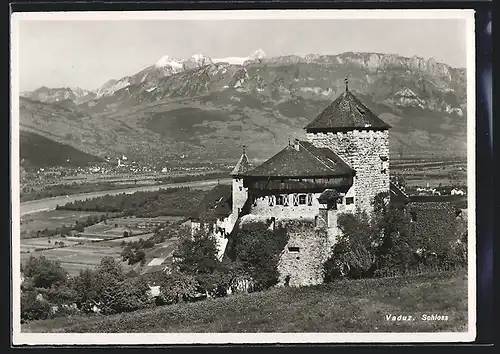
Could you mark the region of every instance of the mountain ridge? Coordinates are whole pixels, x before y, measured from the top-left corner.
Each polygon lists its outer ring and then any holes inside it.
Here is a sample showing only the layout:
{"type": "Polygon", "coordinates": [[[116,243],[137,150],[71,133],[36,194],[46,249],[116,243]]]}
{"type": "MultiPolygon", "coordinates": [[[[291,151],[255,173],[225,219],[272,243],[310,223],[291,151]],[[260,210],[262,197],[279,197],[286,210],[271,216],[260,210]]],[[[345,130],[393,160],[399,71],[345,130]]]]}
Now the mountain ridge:
{"type": "Polygon", "coordinates": [[[392,54],[347,52],[336,55],[311,54],[303,56],[290,55],[270,58],[260,55],[239,65],[209,60],[202,55],[194,56],[190,67],[183,66],[182,70],[172,70],[170,65],[158,66],[154,64],[135,74],[105,83],[99,96],[97,91],[83,99],[75,96],[71,113],[54,112],[54,121],[37,119],[37,109],[30,108],[30,102],[23,106],[31,115],[21,115],[22,125],[45,134],[49,128],[53,135],[56,130],[60,140],[98,155],[115,152],[139,157],[148,155],[152,159],[175,159],[182,155],[191,158],[233,158],[239,154],[244,143],[257,158],[265,158],[278,151],[291,136],[301,137],[303,127],[343,91],[345,77],[349,78],[349,87],[370,109],[393,127],[391,131],[391,150],[422,154],[464,154],[466,150],[466,83],[465,70],[419,57],[404,57],[392,54]],[[83,116],[78,120],[71,116],[76,112],[83,116]],[[70,132],[77,140],[64,138],[70,132]]]}

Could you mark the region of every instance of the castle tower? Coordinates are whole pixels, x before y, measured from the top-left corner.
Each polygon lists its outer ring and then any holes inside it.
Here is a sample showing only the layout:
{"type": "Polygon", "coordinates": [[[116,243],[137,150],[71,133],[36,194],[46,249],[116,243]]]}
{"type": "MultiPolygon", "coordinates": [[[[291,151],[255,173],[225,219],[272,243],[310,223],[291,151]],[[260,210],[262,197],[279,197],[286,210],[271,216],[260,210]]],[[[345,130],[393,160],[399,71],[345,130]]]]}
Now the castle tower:
{"type": "Polygon", "coordinates": [[[346,81],[345,91],[309,124],[305,127],[308,141],[318,148],[328,148],[332,150],[356,171],[353,184],[356,209],[371,214],[373,198],[380,192],[389,192],[389,132],[390,126],[375,115],[356,97],[349,91],[347,78],[346,81]]]}
{"type": "Polygon", "coordinates": [[[250,169],[250,164],[248,158],[246,154],[246,149],[243,145],[243,151],[241,156],[231,173],[233,179],[232,184],[232,215],[237,218],[246,201],[248,197],[248,188],[244,188],[242,174],[246,172],[250,169]]]}

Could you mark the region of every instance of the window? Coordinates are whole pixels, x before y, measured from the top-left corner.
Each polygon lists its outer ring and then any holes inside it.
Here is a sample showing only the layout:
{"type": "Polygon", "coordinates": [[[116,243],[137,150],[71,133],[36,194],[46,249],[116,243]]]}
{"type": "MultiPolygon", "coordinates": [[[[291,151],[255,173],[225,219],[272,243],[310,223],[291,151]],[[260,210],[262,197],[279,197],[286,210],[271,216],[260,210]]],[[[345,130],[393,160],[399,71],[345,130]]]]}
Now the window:
{"type": "Polygon", "coordinates": [[[239,190],[242,191],[242,187],[240,185],[239,190]]]}
{"type": "Polygon", "coordinates": [[[274,196],[269,196],[268,198],[269,206],[273,206],[274,204],[274,196]]]}
{"type": "Polygon", "coordinates": [[[312,195],[310,192],[308,195],[308,205],[311,206],[312,206],[312,195]]]}
{"type": "Polygon", "coordinates": [[[298,247],[288,247],[289,254],[290,253],[298,253],[300,252],[300,248],[298,247]]]}
{"type": "Polygon", "coordinates": [[[386,161],[382,161],[381,166],[381,173],[385,173],[383,174],[387,173],[388,166],[388,162],[386,161]]]}
{"type": "Polygon", "coordinates": [[[352,197],[347,197],[345,198],[346,204],[347,205],[349,205],[354,203],[354,198],[352,197]]]}
{"type": "Polygon", "coordinates": [[[411,221],[414,222],[417,220],[417,213],[415,211],[411,211],[413,212],[410,212],[411,217],[411,221]]]}
{"type": "Polygon", "coordinates": [[[283,195],[284,203],[283,205],[286,206],[290,205],[289,204],[289,196],[287,195],[283,195]]]}
{"type": "Polygon", "coordinates": [[[306,203],[306,195],[299,195],[299,204],[301,205],[305,205],[306,203]]]}
{"type": "Polygon", "coordinates": [[[282,195],[278,195],[277,197],[276,195],[276,205],[284,205],[284,199],[282,195]]]}
{"type": "Polygon", "coordinates": [[[381,173],[382,173],[386,174],[389,167],[389,163],[388,158],[387,156],[380,156],[381,162],[381,173]]]}
{"type": "Polygon", "coordinates": [[[298,205],[298,194],[294,194],[293,197],[293,205],[296,206],[298,205]]]}

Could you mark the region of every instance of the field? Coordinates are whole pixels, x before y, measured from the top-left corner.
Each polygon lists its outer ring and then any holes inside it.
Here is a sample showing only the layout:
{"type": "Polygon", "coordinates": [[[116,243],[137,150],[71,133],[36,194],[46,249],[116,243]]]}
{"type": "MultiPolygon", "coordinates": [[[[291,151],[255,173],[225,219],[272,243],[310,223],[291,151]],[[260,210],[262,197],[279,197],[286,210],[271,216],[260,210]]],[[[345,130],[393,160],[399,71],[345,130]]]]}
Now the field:
{"type": "MultiPolygon", "coordinates": [[[[77,241],[62,239],[67,247],[59,247],[35,252],[33,248],[51,247],[47,243],[47,239],[42,240],[38,239],[30,239],[28,244],[23,241],[21,249],[25,251],[30,250],[30,253],[21,253],[21,262],[24,262],[32,255],[36,257],[43,256],[52,261],[59,261],[64,269],[72,276],[78,275],[80,270],[88,268],[93,269],[98,265],[103,257],[110,256],[121,262],[125,272],[132,270],[139,270],[140,266],[139,264],[131,266],[121,261],[120,253],[122,252],[121,241],[136,241],[140,238],[146,239],[154,234],[150,233],[141,235],[124,238],[95,242],[86,242],[80,245],[77,241]],[[42,245],[32,246],[40,242],[41,243],[46,242],[42,245]]],[[[175,239],[171,239],[157,245],[146,252],[146,265],[154,258],[159,257],[167,258],[175,248],[175,239]]],[[[55,242],[55,238],[52,238],[53,242],[55,242]]]]}
{"type": "MultiPolygon", "coordinates": [[[[102,222],[86,228],[77,236],[60,237],[62,236],[26,238],[21,239],[21,262],[25,261],[31,256],[43,256],[50,260],[60,261],[62,266],[71,276],[78,275],[79,271],[88,268],[95,268],[106,255],[121,261],[120,255],[123,249],[121,245],[122,241],[131,242],[137,241],[141,238],[145,240],[152,236],[153,226],[141,228],[137,228],[138,223],[173,222],[183,218],[172,216],[164,216],[156,218],[147,219],[137,218],[121,218],[109,219],[106,224],[102,222]],[[125,231],[132,235],[127,237],[123,236],[125,231]],[[58,243],[63,242],[64,248],[58,243]]],[[[94,215],[94,212],[80,212],[55,210],[25,216],[25,221],[21,226],[21,230],[37,230],[45,228],[54,229],[63,225],[74,224],[76,220],[84,220],[90,215],[94,215]]],[[[174,248],[175,240],[167,240],[163,243],[158,244],[153,248],[146,251],[146,264],[156,257],[169,257],[174,248]]],[[[125,272],[132,269],[136,270],[140,265],[129,266],[128,264],[122,263],[125,272]]]]}
{"type": "Polygon", "coordinates": [[[425,159],[419,159],[397,160],[391,161],[391,173],[396,173],[404,176],[408,186],[415,187],[426,187],[427,183],[431,187],[438,187],[440,184],[444,186],[463,185],[467,185],[467,165],[465,161],[457,160],[425,159]]]}
{"type": "Polygon", "coordinates": [[[73,317],[33,322],[22,326],[22,332],[65,332],[76,333],[99,332],[103,333],[146,332],[154,333],[169,332],[308,332],[422,332],[467,331],[467,277],[464,270],[457,272],[393,278],[343,281],[311,287],[295,288],[278,288],[258,293],[233,295],[225,298],[210,299],[194,303],[171,305],[124,314],[102,317],[73,317]],[[403,321],[394,321],[387,319],[388,315],[411,315],[413,320],[403,321]],[[434,315],[447,316],[447,320],[423,320],[422,315],[434,315]]]}
{"type": "MultiPolygon", "coordinates": [[[[39,230],[60,228],[64,225],[69,226],[74,225],[76,221],[85,221],[90,216],[103,214],[104,213],[92,212],[69,211],[63,210],[52,210],[43,212],[35,213],[24,216],[21,217],[21,221],[20,230],[22,234],[24,230],[28,234],[33,231],[35,232],[39,230]]],[[[107,213],[112,217],[113,213],[107,213]]]]}

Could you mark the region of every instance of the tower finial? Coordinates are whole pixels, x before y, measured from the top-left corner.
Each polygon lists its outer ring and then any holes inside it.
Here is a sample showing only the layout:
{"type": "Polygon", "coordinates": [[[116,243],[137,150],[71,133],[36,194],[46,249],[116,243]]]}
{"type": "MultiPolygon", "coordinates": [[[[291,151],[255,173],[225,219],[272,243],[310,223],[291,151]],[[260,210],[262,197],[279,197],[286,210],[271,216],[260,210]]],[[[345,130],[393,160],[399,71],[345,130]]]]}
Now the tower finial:
{"type": "Polygon", "coordinates": [[[348,78],[346,77],[344,81],[345,81],[345,91],[348,91],[348,78]]]}

